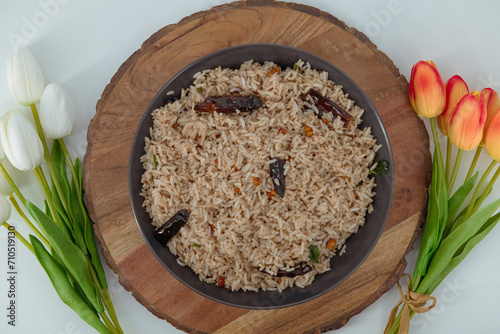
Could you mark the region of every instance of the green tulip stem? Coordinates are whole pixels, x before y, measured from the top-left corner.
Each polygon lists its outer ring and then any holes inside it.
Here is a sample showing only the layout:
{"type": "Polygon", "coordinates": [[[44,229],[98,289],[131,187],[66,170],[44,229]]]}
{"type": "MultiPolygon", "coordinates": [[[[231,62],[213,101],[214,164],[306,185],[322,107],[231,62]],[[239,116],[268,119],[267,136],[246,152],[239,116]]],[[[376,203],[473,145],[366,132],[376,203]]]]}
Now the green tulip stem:
{"type": "Polygon", "coordinates": [[[476,202],[472,211],[472,215],[473,214],[479,209],[481,205],[489,194],[490,192],[497,180],[500,175],[500,166],[499,166],[496,171],[494,175],[490,181],[482,194],[476,202]]]}
{"type": "Polygon", "coordinates": [[[116,312],[109,293],[108,290],[103,290],[103,292],[104,296],[101,296],[102,299],[108,312],[109,313],[113,323],[120,334],[124,334],[123,330],[120,325],[118,319],[116,312]]]}
{"type": "Polygon", "coordinates": [[[51,161],[50,153],[49,153],[47,144],[43,131],[39,117],[37,109],[35,104],[31,104],[30,106],[35,123],[37,131],[38,134],[43,146],[44,150],[44,154],[47,161],[47,162],[51,161]]]}
{"type": "Polygon", "coordinates": [[[2,222],[4,223],[2,225],[10,232],[14,232],[17,239],[19,239],[34,255],[34,251],[31,244],[13,227],[6,222],[2,222]]]}
{"type": "Polygon", "coordinates": [[[110,330],[111,334],[119,334],[116,329],[113,325],[108,317],[105,312],[104,312],[99,313],[99,314],[103,320],[103,321],[108,329],[110,330]]]}
{"type": "Polygon", "coordinates": [[[54,220],[59,226],[61,228],[69,235],[69,233],[66,228],[66,226],[62,223],[58,213],[53,203],[49,188],[41,167],[39,166],[32,170],[33,171],[39,183],[51,213],[51,215],[54,220]]]}
{"type": "Polygon", "coordinates": [[[39,180],[43,185],[49,192],[50,194],[50,188],[49,186],[46,178],[42,168],[43,167],[39,166],[36,169],[38,168],[38,171],[41,177],[39,180]]]}
{"type": "Polygon", "coordinates": [[[432,118],[434,119],[430,119],[431,127],[433,135],[435,149],[437,152],[438,158],[440,159],[441,165],[442,167],[442,154],[440,145],[438,137],[436,122],[437,122],[436,118],[432,118]]]}
{"type": "Polygon", "coordinates": [[[87,260],[92,279],[97,288],[98,293],[100,297],[103,302],[105,307],[109,314],[118,334],[123,334],[123,330],[120,326],[116,313],[109,294],[108,290],[103,289],[100,283],[94,268],[89,258],[87,256],[87,260]]]}
{"type": "MultiPolygon", "coordinates": [[[[488,176],[491,172],[497,163],[497,162],[498,161],[494,160],[492,162],[484,173],[478,184],[475,189],[474,193],[470,202],[467,208],[467,209],[464,220],[465,221],[472,216],[474,208],[474,204],[478,198],[480,192],[488,176]]],[[[487,193],[485,191],[486,195],[487,197],[487,193]]]]}
{"type": "Polygon", "coordinates": [[[448,136],[447,141],[447,148],[446,159],[445,178],[446,182],[450,181],[449,180],[450,172],[451,159],[452,145],[450,140],[448,136]]]}
{"type": "Polygon", "coordinates": [[[481,153],[482,151],[482,146],[479,146],[476,150],[472,163],[470,167],[467,175],[465,179],[464,183],[468,181],[472,176],[475,169],[481,153]]]}
{"type": "Polygon", "coordinates": [[[18,203],[13,195],[9,195],[9,199],[14,207],[18,213],[28,226],[43,243],[50,249],[51,245],[45,237],[29,219],[26,215],[22,210],[18,203]]]}
{"type": "Polygon", "coordinates": [[[75,185],[78,194],[81,194],[80,184],[78,176],[71,157],[64,142],[62,138],[61,139],[57,139],[59,142],[64,155],[70,170],[72,176],[73,182],[75,185]]]}
{"type": "Polygon", "coordinates": [[[31,104],[30,107],[35,121],[36,127],[38,134],[43,146],[45,158],[49,169],[50,174],[58,194],[60,198],[65,211],[67,214],[69,211],[67,206],[68,202],[60,184],[51,157],[43,131],[37,110],[35,104],[31,104]]]}
{"type": "Polygon", "coordinates": [[[18,197],[23,205],[24,206],[26,207],[26,200],[17,186],[10,176],[5,168],[1,162],[0,163],[0,170],[12,189],[18,197]]]}
{"type": "Polygon", "coordinates": [[[459,149],[457,155],[453,170],[451,177],[449,181],[448,188],[448,196],[450,196],[454,185],[462,158],[463,154],[463,150],[461,149],[459,149]]]}

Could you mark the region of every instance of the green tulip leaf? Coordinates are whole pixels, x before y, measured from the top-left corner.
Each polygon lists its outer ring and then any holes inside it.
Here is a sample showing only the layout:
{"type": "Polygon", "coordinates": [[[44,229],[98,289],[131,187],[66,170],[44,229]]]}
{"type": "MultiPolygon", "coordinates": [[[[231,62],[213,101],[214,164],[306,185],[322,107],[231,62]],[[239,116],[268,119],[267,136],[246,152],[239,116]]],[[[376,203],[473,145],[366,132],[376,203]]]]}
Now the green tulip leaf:
{"type": "Polygon", "coordinates": [[[70,216],[73,218],[73,236],[75,240],[76,245],[80,248],[85,255],[89,253],[87,247],[84,234],[85,224],[85,218],[84,218],[87,214],[81,210],[79,203],[79,199],[73,186],[71,186],[71,190],[68,199],[69,199],[68,206],[70,216]]]}
{"type": "Polygon", "coordinates": [[[105,274],[99,254],[95,242],[93,230],[90,222],[86,224],[84,233],[85,235],[85,241],[87,245],[91,260],[93,266],[97,277],[100,284],[103,289],[107,290],[108,288],[107,282],[105,274]]]}
{"type": "Polygon", "coordinates": [[[412,283],[412,289],[415,288],[414,284],[418,284],[419,279],[414,278],[426,276],[428,265],[440,243],[444,231],[444,227],[446,223],[448,199],[447,198],[447,189],[444,179],[444,169],[435,151],[433,159],[433,167],[431,183],[429,193],[429,199],[426,223],[422,235],[419,252],[414,272],[412,283]]]}
{"type": "Polygon", "coordinates": [[[45,199],[44,201],[45,211],[46,215],[52,219],[53,219],[52,214],[51,216],[50,208],[47,201],[45,199]]]}
{"type": "Polygon", "coordinates": [[[500,220],[500,213],[497,214],[489,218],[481,227],[476,234],[472,237],[463,245],[461,247],[450,262],[450,266],[456,267],[468,254],[480,241],[484,239],[488,234],[496,225],[500,220]]]}
{"type": "MultiPolygon", "coordinates": [[[[452,232],[463,223],[465,217],[464,217],[468,207],[467,205],[464,209],[462,209],[455,219],[455,220],[450,223],[449,225],[450,231],[447,235],[452,232]]],[[[473,206],[475,206],[479,200],[479,198],[474,202],[473,206]]],[[[492,189],[490,189],[487,195],[487,196],[491,193],[492,189]]]]}
{"type": "MultiPolygon", "coordinates": [[[[92,304],[88,299],[83,291],[77,282],[70,273],[66,270],[65,269],[66,276],[69,281],[71,285],[78,294],[95,314],[98,315],[92,304]]],[[[64,265],[59,262],[59,263],[63,269],[64,265]]]]}
{"type": "MultiPolygon", "coordinates": [[[[80,184],[79,186],[81,190],[82,188],[83,189],[82,179],[82,168],[80,159],[77,157],[75,160],[75,170],[76,168],[78,179],[80,184]]],[[[83,194],[83,190],[82,192],[83,194]]]]}
{"type": "Polygon", "coordinates": [[[483,240],[496,225],[500,220],[500,213],[499,213],[489,218],[486,222],[475,235],[468,240],[458,250],[452,259],[443,271],[439,276],[428,289],[425,293],[430,294],[434,291],[450,272],[458,266],[478,243],[483,240]]]}
{"type": "Polygon", "coordinates": [[[488,225],[488,220],[500,206],[500,199],[491,203],[480,209],[443,239],[432,260],[429,265],[426,275],[418,287],[417,292],[422,293],[427,293],[435,280],[439,278],[445,271],[446,267],[449,265],[459,249],[470,239],[476,235],[482,229],[483,225],[488,225]]]}
{"type": "Polygon", "coordinates": [[[83,230],[85,242],[89,253],[91,262],[93,266],[100,284],[103,289],[107,290],[108,286],[105,274],[96,244],[91,221],[89,217],[83,200],[82,173],[82,167],[79,158],[76,158],[74,163],[79,185],[79,189],[82,189],[80,193],[78,193],[73,184],[71,191],[72,191],[72,202],[74,201],[79,208],[79,210],[75,207],[75,211],[79,211],[83,217],[83,230]]]}
{"type": "Polygon", "coordinates": [[[64,269],[47,251],[39,240],[31,234],[30,236],[30,240],[37,258],[40,263],[46,272],[60,299],[74,311],[86,322],[101,334],[111,334],[109,330],[101,321],[93,308],[89,306],[81,296],[75,290],[69,280],[64,269]]]}
{"type": "Polygon", "coordinates": [[[58,215],[61,219],[71,233],[73,229],[73,225],[70,219],[70,216],[66,213],[62,203],[61,199],[58,194],[55,186],[53,181],[52,180],[51,185],[50,192],[53,204],[57,211],[58,215]]]}
{"type": "Polygon", "coordinates": [[[463,204],[465,200],[472,190],[476,182],[478,175],[477,171],[470,179],[457,190],[449,200],[448,209],[448,221],[447,225],[451,224],[454,218],[457,214],[460,208],[463,204]]]}
{"type": "Polygon", "coordinates": [[[70,185],[67,176],[67,169],[65,157],[62,151],[60,143],[58,140],[55,140],[53,144],[51,159],[54,166],[57,174],[56,176],[59,183],[61,187],[63,193],[66,199],[69,200],[70,185]]]}
{"type": "Polygon", "coordinates": [[[55,222],[31,202],[27,201],[27,208],[32,217],[38,222],[41,229],[54,248],[64,265],[73,276],[81,287],[87,297],[99,314],[104,311],[103,305],[98,295],[97,289],[92,280],[87,260],[82,252],[71,240],[55,222]]]}

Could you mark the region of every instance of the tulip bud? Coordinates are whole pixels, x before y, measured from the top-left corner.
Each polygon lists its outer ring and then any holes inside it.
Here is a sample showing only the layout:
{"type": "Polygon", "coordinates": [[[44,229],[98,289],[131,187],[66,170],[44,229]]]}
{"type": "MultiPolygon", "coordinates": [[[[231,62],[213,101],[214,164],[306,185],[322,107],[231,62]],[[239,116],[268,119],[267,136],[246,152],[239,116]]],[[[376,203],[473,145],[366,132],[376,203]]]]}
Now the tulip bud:
{"type": "Polygon", "coordinates": [[[40,139],[32,123],[19,111],[12,111],[7,113],[0,122],[0,135],[3,149],[7,157],[13,166],[20,170],[25,171],[33,169],[41,164],[44,158],[44,150],[40,139]]]}
{"type": "Polygon", "coordinates": [[[465,150],[471,150],[477,147],[481,141],[487,112],[486,110],[485,95],[476,91],[473,92],[464,96],[459,102],[455,108],[450,119],[449,131],[448,135],[451,142],[460,149],[465,150]]]}
{"type": "Polygon", "coordinates": [[[497,112],[491,120],[485,135],[484,142],[484,146],[487,152],[491,158],[495,160],[500,161],[500,112],[497,112]]]}
{"type": "Polygon", "coordinates": [[[7,76],[9,88],[15,100],[21,105],[26,106],[39,102],[44,89],[44,80],[42,72],[35,58],[27,48],[21,47],[16,50],[13,55],[9,58],[8,63],[7,76]]]}
{"type": "Polygon", "coordinates": [[[439,115],[444,111],[446,100],[445,87],[442,78],[435,65],[432,61],[420,61],[414,65],[412,69],[409,87],[409,96],[411,105],[417,114],[422,117],[431,118],[439,115]]]}
{"type": "Polygon", "coordinates": [[[496,91],[490,88],[484,88],[481,93],[484,94],[485,98],[485,102],[487,107],[487,116],[484,129],[483,132],[483,138],[480,144],[484,146],[484,139],[488,128],[491,121],[494,116],[500,109],[500,102],[499,97],[496,91]]]}
{"type": "Polygon", "coordinates": [[[447,136],[448,135],[450,119],[454,109],[463,96],[469,93],[468,87],[464,80],[460,76],[456,75],[447,81],[445,86],[446,96],[446,102],[444,111],[437,117],[437,124],[442,133],[447,136]]]}
{"type": "MultiPolygon", "coordinates": [[[[0,173],[0,195],[7,196],[11,195],[14,191],[5,177],[3,173],[0,173]]],[[[15,183],[14,176],[14,175],[11,168],[10,168],[8,164],[4,164],[3,166],[9,175],[13,180],[15,183]]]]}
{"type": "Polygon", "coordinates": [[[0,224],[7,221],[10,217],[11,213],[11,208],[10,204],[5,197],[1,196],[0,197],[0,224]]]}
{"type": "Polygon", "coordinates": [[[47,137],[55,139],[63,138],[71,134],[75,125],[75,115],[72,106],[68,97],[62,88],[62,87],[57,84],[53,83],[46,87],[41,98],[39,109],[39,116],[42,127],[47,137]]]}

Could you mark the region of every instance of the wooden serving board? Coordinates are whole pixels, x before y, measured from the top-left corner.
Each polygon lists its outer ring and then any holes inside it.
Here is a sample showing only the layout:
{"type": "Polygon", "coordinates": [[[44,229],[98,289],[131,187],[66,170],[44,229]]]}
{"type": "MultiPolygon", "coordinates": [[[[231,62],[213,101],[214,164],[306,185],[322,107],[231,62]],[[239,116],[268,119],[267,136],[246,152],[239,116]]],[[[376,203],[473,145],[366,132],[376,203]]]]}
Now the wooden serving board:
{"type": "Polygon", "coordinates": [[[206,333],[314,333],[339,328],[390,289],[401,276],[406,265],[405,256],[412,248],[424,220],[431,167],[428,136],[423,123],[410,108],[407,95],[407,82],[390,59],[376,48],[364,34],[347,26],[340,20],[315,8],[296,4],[262,0],[235,2],[191,15],[177,24],[167,26],[150,37],[120,68],[104,91],[96,107],[96,114],[89,127],[87,151],[84,162],[85,175],[84,182],[86,202],[108,265],[118,274],[121,284],[133,293],[136,299],[157,316],[188,332],[206,333]],[[356,81],[372,100],[381,116],[391,141],[395,163],[395,190],[391,212],[384,232],[376,247],[361,267],[347,280],[329,293],[301,305],[277,310],[247,310],[223,305],[205,298],[186,287],[167,272],[148,249],[136,225],[129,200],[127,172],[130,148],[138,122],[150,101],[159,90],[174,74],[193,61],[209,53],[228,46],[257,42],[284,44],[307,50],[331,62],[356,81]]]}

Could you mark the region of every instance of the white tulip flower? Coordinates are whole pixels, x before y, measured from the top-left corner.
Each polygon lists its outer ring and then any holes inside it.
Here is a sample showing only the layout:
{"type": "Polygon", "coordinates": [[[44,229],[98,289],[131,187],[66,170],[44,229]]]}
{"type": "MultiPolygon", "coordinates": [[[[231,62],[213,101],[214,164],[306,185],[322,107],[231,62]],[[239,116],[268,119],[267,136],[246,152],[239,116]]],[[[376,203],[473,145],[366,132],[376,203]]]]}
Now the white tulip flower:
{"type": "Polygon", "coordinates": [[[38,166],[43,162],[44,156],[44,151],[42,143],[32,123],[19,111],[11,111],[6,113],[0,123],[0,133],[1,143],[7,157],[12,165],[16,168],[23,171],[31,170],[38,166]]]}
{"type": "Polygon", "coordinates": [[[0,164],[5,158],[5,153],[1,144],[0,142],[0,164]]]}
{"type": "Polygon", "coordinates": [[[7,65],[8,65],[7,74],[8,83],[11,93],[16,101],[23,106],[28,106],[39,102],[45,86],[43,75],[38,63],[32,53],[25,46],[17,49],[9,59],[7,65]]]}
{"type": "Polygon", "coordinates": [[[60,85],[53,83],[46,87],[41,98],[39,108],[39,116],[41,124],[46,136],[49,138],[56,139],[63,138],[71,134],[75,125],[75,115],[72,106],[68,97],[60,85]]]}
{"type": "Polygon", "coordinates": [[[5,222],[10,218],[11,212],[11,208],[10,204],[4,196],[0,196],[0,225],[4,222],[5,222]]]}

